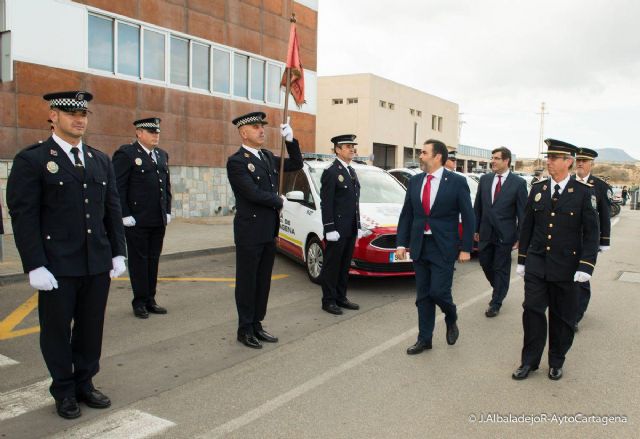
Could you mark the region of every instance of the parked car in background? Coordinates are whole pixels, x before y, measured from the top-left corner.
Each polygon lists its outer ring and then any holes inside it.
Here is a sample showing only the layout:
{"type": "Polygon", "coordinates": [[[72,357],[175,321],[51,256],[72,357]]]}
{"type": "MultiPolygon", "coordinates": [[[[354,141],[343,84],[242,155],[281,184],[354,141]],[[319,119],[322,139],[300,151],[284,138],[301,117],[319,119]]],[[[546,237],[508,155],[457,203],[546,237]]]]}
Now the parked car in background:
{"type": "MultiPolygon", "coordinates": [[[[392,276],[414,276],[412,261],[395,261],[397,223],[404,200],[406,188],[388,173],[380,168],[351,162],[361,184],[360,207],[360,217],[365,236],[357,239],[349,271],[350,275],[379,277],[392,276]]],[[[323,262],[325,245],[320,206],[320,181],[322,173],[332,162],[332,160],[305,160],[303,169],[285,174],[283,192],[287,198],[282,209],[280,230],[277,240],[277,247],[280,252],[305,265],[308,276],[314,282],[319,283],[323,262]]]]}

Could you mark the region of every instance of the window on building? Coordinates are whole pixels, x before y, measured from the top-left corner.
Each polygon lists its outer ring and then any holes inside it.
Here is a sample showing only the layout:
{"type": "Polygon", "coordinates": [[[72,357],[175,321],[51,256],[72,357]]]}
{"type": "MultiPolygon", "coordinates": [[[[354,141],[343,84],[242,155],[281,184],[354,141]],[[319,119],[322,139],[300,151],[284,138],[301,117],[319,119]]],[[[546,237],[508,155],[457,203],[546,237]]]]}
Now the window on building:
{"type": "Polygon", "coordinates": [[[390,110],[394,110],[395,108],[395,104],[393,103],[388,103],[388,107],[390,110]]]}
{"type": "Polygon", "coordinates": [[[230,93],[230,52],[225,51],[214,48],[212,52],[213,54],[213,91],[228,94],[230,93]]]}
{"type": "Polygon", "coordinates": [[[192,42],[192,64],[191,68],[192,76],[192,87],[205,90],[209,90],[210,62],[210,47],[203,44],[192,42]]]}
{"type": "Polygon", "coordinates": [[[443,117],[438,117],[438,131],[440,131],[441,132],[443,128],[443,117]]]}
{"type": "Polygon", "coordinates": [[[118,22],[118,48],[117,52],[118,66],[118,73],[138,77],[140,77],[140,30],[139,26],[118,22]]]}
{"type": "Polygon", "coordinates": [[[422,115],[422,111],[418,110],[417,109],[416,113],[418,117],[421,117],[422,115]]]}
{"type": "Polygon", "coordinates": [[[409,109],[410,113],[410,115],[414,116],[415,114],[415,110],[413,109],[409,109]]]}
{"type": "Polygon", "coordinates": [[[437,128],[437,117],[436,115],[432,115],[432,130],[436,130],[437,128]]]}
{"type": "Polygon", "coordinates": [[[114,45],[113,38],[113,20],[90,14],[88,22],[88,64],[90,68],[112,72],[114,67],[113,54],[114,45]]]}
{"type": "Polygon", "coordinates": [[[145,29],[144,32],[144,39],[143,74],[144,78],[161,81],[165,81],[165,34],[145,29]]]}
{"type": "Polygon", "coordinates": [[[282,70],[280,66],[273,64],[269,63],[267,69],[267,101],[271,103],[280,104],[281,100],[281,89],[280,84],[282,77],[282,70]]]}
{"type": "Polygon", "coordinates": [[[343,99],[341,98],[335,98],[333,99],[332,100],[332,104],[335,105],[343,104],[343,99]]]}
{"type": "Polygon", "coordinates": [[[251,86],[250,95],[251,99],[256,100],[264,101],[265,97],[265,92],[264,88],[265,80],[265,63],[263,60],[253,59],[253,57],[250,61],[251,81],[251,86]]]}
{"type": "Polygon", "coordinates": [[[357,97],[355,98],[347,98],[347,104],[356,104],[358,103],[358,99],[357,97]]]}
{"type": "Polygon", "coordinates": [[[383,108],[387,108],[387,102],[385,101],[380,100],[379,102],[379,106],[383,108]]]}
{"type": "Polygon", "coordinates": [[[179,38],[173,36],[171,37],[170,54],[171,64],[170,79],[171,83],[176,85],[187,86],[189,85],[189,73],[188,69],[189,63],[189,41],[185,39],[179,38]]]}
{"type": "Polygon", "coordinates": [[[244,55],[235,54],[234,59],[234,95],[247,98],[248,96],[248,62],[249,58],[244,55]]]}

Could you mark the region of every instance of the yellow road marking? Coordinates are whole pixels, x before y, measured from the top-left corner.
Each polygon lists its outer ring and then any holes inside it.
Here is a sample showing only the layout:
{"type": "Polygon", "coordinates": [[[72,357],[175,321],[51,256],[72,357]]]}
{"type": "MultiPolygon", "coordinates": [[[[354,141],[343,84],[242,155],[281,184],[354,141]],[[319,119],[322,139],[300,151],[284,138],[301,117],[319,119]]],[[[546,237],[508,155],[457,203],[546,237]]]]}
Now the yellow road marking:
{"type": "Polygon", "coordinates": [[[39,326],[16,330],[13,329],[22,322],[25,317],[29,314],[37,307],[38,299],[38,293],[36,293],[7,316],[4,320],[0,321],[0,340],[4,340],[39,332],[39,326]]]}
{"type": "MultiPolygon", "coordinates": [[[[173,277],[160,277],[156,280],[160,281],[191,282],[235,282],[235,277],[227,278],[198,277],[189,278],[173,277]]],[[[280,280],[289,277],[289,275],[283,274],[273,275],[271,280],[280,280]]],[[[122,277],[111,279],[117,281],[129,281],[130,279],[126,277],[122,277]]]]}

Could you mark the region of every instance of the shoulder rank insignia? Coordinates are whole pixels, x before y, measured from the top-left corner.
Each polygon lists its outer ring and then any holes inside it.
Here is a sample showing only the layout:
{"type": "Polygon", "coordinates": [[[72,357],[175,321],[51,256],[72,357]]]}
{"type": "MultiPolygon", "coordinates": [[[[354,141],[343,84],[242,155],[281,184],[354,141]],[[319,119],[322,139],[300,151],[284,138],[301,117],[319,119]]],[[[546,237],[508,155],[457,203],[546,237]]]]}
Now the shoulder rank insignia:
{"type": "Polygon", "coordinates": [[[546,177],[545,179],[539,180],[535,182],[532,183],[532,185],[538,184],[542,182],[547,182],[548,179],[546,177]]]}
{"type": "Polygon", "coordinates": [[[248,168],[250,172],[254,172],[255,170],[255,166],[251,163],[249,163],[248,166],[248,168]]]}
{"type": "Polygon", "coordinates": [[[537,193],[534,198],[535,203],[536,202],[540,201],[540,200],[542,196],[542,194],[541,193],[537,193]]]}
{"type": "Polygon", "coordinates": [[[47,170],[51,173],[54,174],[58,172],[59,168],[56,162],[52,161],[49,161],[46,166],[47,170]]]}
{"type": "Polygon", "coordinates": [[[569,188],[567,189],[568,193],[572,193],[574,192],[574,188],[569,188]]]}
{"type": "Polygon", "coordinates": [[[142,164],[142,162],[141,157],[140,159],[139,157],[135,159],[135,163],[137,166],[141,166],[142,164]]]}
{"type": "Polygon", "coordinates": [[[250,158],[250,157],[249,153],[244,153],[244,157],[246,158],[250,158]]]}
{"type": "Polygon", "coordinates": [[[339,182],[343,182],[344,181],[344,177],[342,175],[338,175],[338,178],[339,182]]]}
{"type": "Polygon", "coordinates": [[[575,180],[582,184],[589,187],[593,187],[593,185],[589,183],[581,181],[577,179],[575,180]]]}
{"type": "Polygon", "coordinates": [[[88,150],[87,154],[89,158],[93,158],[93,156],[91,152],[89,151],[88,150]]]}
{"type": "Polygon", "coordinates": [[[50,155],[54,157],[57,157],[58,155],[58,153],[55,149],[51,149],[50,151],[50,155]]]}

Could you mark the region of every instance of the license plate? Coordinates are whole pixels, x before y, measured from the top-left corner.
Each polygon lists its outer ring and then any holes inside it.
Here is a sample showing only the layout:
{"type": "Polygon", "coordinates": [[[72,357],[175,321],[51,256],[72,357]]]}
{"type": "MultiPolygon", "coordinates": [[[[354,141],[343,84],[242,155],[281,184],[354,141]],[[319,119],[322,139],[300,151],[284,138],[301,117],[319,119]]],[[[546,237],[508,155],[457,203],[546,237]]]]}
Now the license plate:
{"type": "Polygon", "coordinates": [[[396,257],[395,252],[391,252],[390,254],[389,252],[389,262],[392,263],[411,262],[412,262],[410,254],[410,252],[406,252],[406,258],[401,260],[397,260],[396,257]]]}

